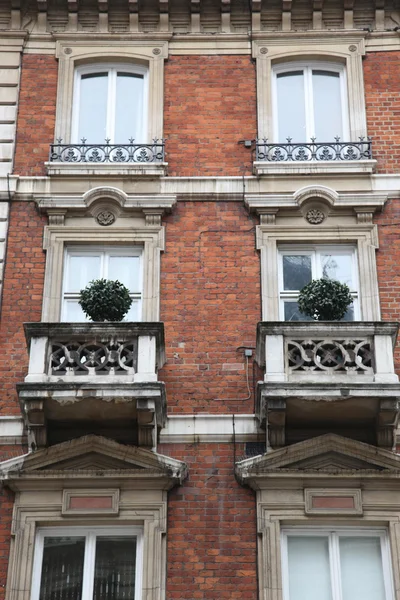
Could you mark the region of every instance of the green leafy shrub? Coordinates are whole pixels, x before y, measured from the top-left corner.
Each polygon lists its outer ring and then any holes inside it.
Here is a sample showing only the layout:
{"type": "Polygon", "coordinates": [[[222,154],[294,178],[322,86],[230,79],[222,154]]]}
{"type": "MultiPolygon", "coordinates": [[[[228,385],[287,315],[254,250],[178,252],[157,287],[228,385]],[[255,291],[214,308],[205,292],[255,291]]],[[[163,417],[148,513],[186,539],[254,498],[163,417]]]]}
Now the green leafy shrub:
{"type": "Polygon", "coordinates": [[[348,286],[337,281],[329,279],[317,279],[304,286],[300,292],[298,300],[298,305],[301,312],[306,315],[318,321],[326,321],[341,320],[344,316],[348,308],[352,303],[353,300],[348,286]]]}
{"type": "Polygon", "coordinates": [[[80,298],[79,303],[84,312],[93,321],[121,321],[128,311],[132,303],[132,299],[130,298],[129,291],[124,285],[117,280],[98,279],[90,282],[87,287],[80,291],[80,298]]]}

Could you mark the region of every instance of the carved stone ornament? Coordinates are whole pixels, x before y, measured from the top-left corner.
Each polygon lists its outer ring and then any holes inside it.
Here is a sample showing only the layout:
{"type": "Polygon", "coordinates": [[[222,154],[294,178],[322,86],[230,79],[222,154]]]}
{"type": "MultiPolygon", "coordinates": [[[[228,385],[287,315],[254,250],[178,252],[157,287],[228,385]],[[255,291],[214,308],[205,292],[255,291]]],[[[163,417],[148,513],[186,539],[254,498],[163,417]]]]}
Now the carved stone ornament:
{"type": "Polygon", "coordinates": [[[311,224],[318,224],[322,223],[325,219],[325,215],[322,210],[316,209],[310,209],[306,214],[306,220],[311,224]]]}
{"type": "Polygon", "coordinates": [[[152,51],[153,54],[156,55],[160,55],[161,53],[161,49],[159,48],[154,48],[152,51]]]}
{"type": "Polygon", "coordinates": [[[116,219],[115,214],[112,212],[107,210],[103,210],[97,214],[96,219],[99,225],[106,226],[108,226],[114,223],[116,219]]]}

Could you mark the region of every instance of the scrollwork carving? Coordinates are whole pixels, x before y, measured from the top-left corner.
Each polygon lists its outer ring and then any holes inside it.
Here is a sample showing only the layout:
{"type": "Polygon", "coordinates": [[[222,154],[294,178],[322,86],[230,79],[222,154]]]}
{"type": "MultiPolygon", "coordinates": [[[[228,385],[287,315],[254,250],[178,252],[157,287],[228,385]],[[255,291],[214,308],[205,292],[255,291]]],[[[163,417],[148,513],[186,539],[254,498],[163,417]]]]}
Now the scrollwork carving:
{"type": "Polygon", "coordinates": [[[339,372],[373,373],[373,360],[372,343],[369,339],[357,340],[348,339],[342,340],[331,339],[317,340],[308,339],[306,340],[288,340],[286,343],[286,355],[287,365],[291,373],[308,372],[313,371],[331,374],[339,372]]]}
{"type": "Polygon", "coordinates": [[[65,341],[54,341],[51,346],[50,367],[50,371],[52,375],[68,375],[72,376],[95,375],[131,375],[136,372],[137,366],[138,339],[135,338],[127,342],[122,342],[115,339],[110,339],[107,343],[93,342],[65,341]]]}

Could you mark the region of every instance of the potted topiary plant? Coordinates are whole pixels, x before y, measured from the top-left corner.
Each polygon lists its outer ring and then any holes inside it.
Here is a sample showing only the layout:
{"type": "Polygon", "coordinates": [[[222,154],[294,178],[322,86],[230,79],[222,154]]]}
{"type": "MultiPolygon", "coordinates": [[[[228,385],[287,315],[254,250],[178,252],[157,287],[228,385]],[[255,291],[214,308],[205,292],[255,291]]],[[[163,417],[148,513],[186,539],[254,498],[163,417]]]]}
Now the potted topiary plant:
{"type": "Polygon", "coordinates": [[[98,279],[90,282],[87,287],[80,291],[80,297],[79,304],[87,316],[93,321],[121,321],[128,311],[132,303],[132,299],[130,298],[129,291],[124,285],[117,280],[98,279]]]}
{"type": "Polygon", "coordinates": [[[344,316],[348,308],[353,302],[349,287],[346,285],[334,280],[323,278],[314,280],[302,288],[299,294],[298,301],[299,310],[304,314],[318,321],[328,321],[341,320],[344,316]]]}

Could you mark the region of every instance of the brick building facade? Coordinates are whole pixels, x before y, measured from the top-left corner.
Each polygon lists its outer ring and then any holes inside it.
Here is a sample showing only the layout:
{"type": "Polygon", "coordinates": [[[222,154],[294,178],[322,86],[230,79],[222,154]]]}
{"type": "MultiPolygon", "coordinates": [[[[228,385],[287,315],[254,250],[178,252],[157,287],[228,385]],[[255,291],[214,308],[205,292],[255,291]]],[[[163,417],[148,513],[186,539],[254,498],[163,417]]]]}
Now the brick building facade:
{"type": "Polygon", "coordinates": [[[0,250],[1,268],[0,457],[1,493],[0,600],[313,600],[367,600],[400,600],[400,459],[396,451],[400,390],[400,355],[397,343],[400,203],[400,6],[395,2],[265,2],[170,0],[155,2],[45,2],[4,3],[0,10],[0,250]],[[134,302],[129,320],[118,324],[84,322],[77,303],[80,288],[96,277],[124,280],[134,302]],[[349,284],[354,303],[343,322],[308,322],[295,303],[302,285],[323,275],[349,284]]]}

